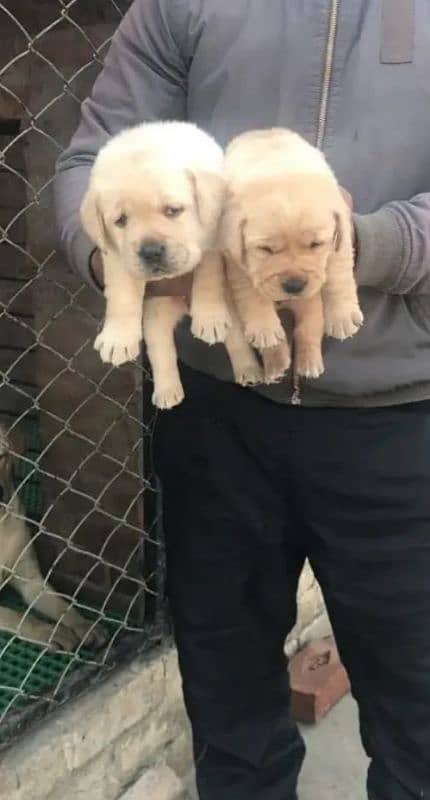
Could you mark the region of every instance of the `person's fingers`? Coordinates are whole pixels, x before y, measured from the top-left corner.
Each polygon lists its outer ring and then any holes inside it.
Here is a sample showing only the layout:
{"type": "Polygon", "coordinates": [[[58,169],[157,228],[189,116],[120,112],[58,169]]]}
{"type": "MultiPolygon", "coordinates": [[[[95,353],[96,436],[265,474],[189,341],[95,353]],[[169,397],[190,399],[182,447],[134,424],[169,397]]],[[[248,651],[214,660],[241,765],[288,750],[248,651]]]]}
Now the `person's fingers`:
{"type": "Polygon", "coordinates": [[[104,286],[104,275],[103,262],[100,251],[97,249],[93,251],[90,260],[90,271],[94,280],[97,284],[101,290],[104,286]]]}

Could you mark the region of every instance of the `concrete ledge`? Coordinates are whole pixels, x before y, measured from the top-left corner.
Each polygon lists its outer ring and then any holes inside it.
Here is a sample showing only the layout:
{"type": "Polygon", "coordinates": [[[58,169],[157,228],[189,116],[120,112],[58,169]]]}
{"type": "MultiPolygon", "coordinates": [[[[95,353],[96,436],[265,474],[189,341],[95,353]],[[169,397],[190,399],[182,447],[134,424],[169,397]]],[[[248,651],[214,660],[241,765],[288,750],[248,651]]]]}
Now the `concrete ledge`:
{"type": "Polygon", "coordinates": [[[162,764],[167,769],[169,759],[174,763],[180,760],[185,771],[191,768],[191,754],[175,651],[171,650],[155,651],[150,660],[138,658],[131,666],[120,669],[100,687],[74,701],[0,757],[0,800],[79,800],[90,797],[94,800],[116,800],[144,769],[162,764]],[[180,754],[174,750],[177,739],[180,743],[180,754]]]}
{"type": "Polygon", "coordinates": [[[158,767],[148,770],[123,796],[122,800],[143,800],[147,798],[151,800],[181,800],[185,797],[182,783],[170,768],[163,764],[158,767]]]}

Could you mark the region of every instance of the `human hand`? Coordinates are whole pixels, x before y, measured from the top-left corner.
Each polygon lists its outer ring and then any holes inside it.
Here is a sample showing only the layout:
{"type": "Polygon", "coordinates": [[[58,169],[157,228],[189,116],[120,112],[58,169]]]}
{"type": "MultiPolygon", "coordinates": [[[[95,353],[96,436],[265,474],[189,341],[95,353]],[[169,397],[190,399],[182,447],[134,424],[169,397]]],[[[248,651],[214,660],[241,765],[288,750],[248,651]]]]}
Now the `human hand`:
{"type": "Polygon", "coordinates": [[[146,289],[146,297],[162,297],[166,296],[181,297],[190,300],[192,285],[192,274],[190,273],[179,277],[151,282],[148,283],[146,289]]]}
{"type": "Polygon", "coordinates": [[[104,274],[103,263],[100,251],[96,248],[92,253],[90,257],[90,273],[100,289],[103,289],[104,285],[104,274]]]}

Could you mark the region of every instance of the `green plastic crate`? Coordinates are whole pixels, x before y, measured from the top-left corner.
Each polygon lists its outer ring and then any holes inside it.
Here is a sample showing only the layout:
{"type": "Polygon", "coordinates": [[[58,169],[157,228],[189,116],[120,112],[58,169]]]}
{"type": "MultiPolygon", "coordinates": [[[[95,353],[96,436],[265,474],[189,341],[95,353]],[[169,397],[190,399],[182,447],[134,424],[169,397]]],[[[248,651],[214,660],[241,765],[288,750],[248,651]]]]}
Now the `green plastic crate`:
{"type": "Polygon", "coordinates": [[[57,685],[66,668],[73,662],[73,670],[84,660],[85,652],[88,658],[91,653],[82,650],[78,658],[74,654],[50,653],[41,654],[41,650],[38,646],[0,632],[0,717],[7,712],[15,710],[30,699],[35,699],[46,694],[57,685]]]}
{"type": "MultiPolygon", "coordinates": [[[[0,722],[3,715],[32,700],[52,694],[65,670],[69,674],[84,663],[93,663],[97,655],[93,650],[81,648],[75,653],[44,652],[44,647],[33,644],[15,635],[0,631],[0,722]]],[[[13,590],[7,589],[1,593],[1,602],[8,607],[24,611],[25,607],[13,590]]],[[[118,615],[109,614],[109,620],[103,619],[103,626],[111,636],[123,625],[124,619],[118,615]]],[[[94,619],[95,615],[79,609],[81,615],[94,619]]]]}

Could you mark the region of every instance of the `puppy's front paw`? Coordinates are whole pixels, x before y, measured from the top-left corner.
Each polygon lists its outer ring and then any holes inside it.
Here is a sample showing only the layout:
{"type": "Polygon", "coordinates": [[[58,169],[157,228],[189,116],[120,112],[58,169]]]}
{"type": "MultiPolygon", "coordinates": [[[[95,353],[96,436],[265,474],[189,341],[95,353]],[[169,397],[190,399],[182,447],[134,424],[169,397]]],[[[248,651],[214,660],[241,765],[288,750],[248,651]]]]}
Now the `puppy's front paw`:
{"type": "Polygon", "coordinates": [[[180,381],[174,381],[174,382],[163,384],[158,384],[154,385],[154,391],[152,397],[152,401],[153,405],[162,410],[168,410],[180,404],[184,398],[184,391],[180,381]]]}
{"type": "Polygon", "coordinates": [[[232,322],[228,309],[221,306],[219,307],[201,308],[191,311],[192,320],[191,327],[191,331],[194,336],[210,345],[224,342],[229,329],[231,328],[232,322]]]}
{"type": "MultiPolygon", "coordinates": [[[[56,624],[55,626],[46,625],[47,637],[37,635],[37,641],[47,645],[49,650],[52,652],[74,652],[79,644],[80,640],[79,639],[72,630],[60,624],[56,624]]],[[[39,628],[34,630],[38,634],[39,628]]],[[[39,631],[43,632],[42,626],[39,631]]]]}
{"type": "Polygon", "coordinates": [[[94,347],[100,354],[101,360],[105,363],[110,363],[116,366],[135,360],[138,356],[140,351],[140,332],[133,326],[122,325],[116,322],[110,322],[105,324],[101,332],[97,337],[94,343],[94,347]]]}
{"type": "Polygon", "coordinates": [[[328,304],[325,309],[325,334],[335,339],[344,340],[353,336],[358,332],[364,321],[363,315],[358,305],[348,309],[344,309],[332,307],[328,304]]]}
{"type": "Polygon", "coordinates": [[[105,643],[108,637],[107,632],[98,624],[83,618],[76,610],[71,608],[65,615],[62,621],[62,625],[71,630],[76,636],[80,642],[83,642],[84,646],[100,646],[105,643]]]}
{"type": "Polygon", "coordinates": [[[298,376],[310,379],[315,379],[321,376],[324,372],[324,364],[320,347],[310,344],[306,345],[303,345],[296,349],[295,368],[298,376]]]}
{"type": "Polygon", "coordinates": [[[285,332],[280,322],[279,321],[263,326],[258,326],[248,323],[245,326],[244,332],[247,342],[260,351],[270,348],[276,347],[280,343],[285,342],[286,338],[285,332]]]}
{"type": "Polygon", "coordinates": [[[291,361],[290,349],[288,343],[285,341],[274,347],[263,350],[261,355],[263,360],[264,368],[264,379],[266,384],[272,384],[280,382],[290,367],[291,361]]]}
{"type": "Polygon", "coordinates": [[[257,360],[257,359],[248,361],[241,364],[236,364],[234,370],[235,382],[243,386],[254,386],[264,382],[263,370],[257,360]]]}

